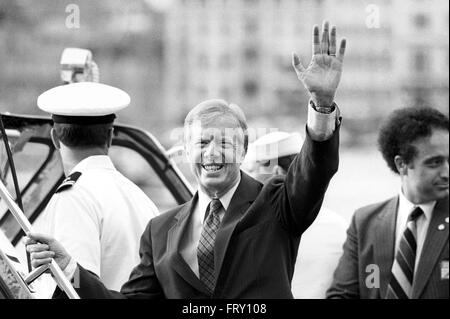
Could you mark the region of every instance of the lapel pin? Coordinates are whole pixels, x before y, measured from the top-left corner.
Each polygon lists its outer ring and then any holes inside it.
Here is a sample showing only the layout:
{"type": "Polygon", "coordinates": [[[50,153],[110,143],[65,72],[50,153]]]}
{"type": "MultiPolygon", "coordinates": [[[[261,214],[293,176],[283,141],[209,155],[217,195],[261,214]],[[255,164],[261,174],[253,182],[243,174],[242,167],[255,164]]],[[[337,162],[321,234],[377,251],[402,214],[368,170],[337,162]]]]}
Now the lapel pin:
{"type": "Polygon", "coordinates": [[[449,221],[449,217],[446,217],[445,220],[445,221],[448,225],[449,221]]]}
{"type": "Polygon", "coordinates": [[[445,228],[444,224],[440,224],[438,227],[438,230],[444,230],[445,228]]]}

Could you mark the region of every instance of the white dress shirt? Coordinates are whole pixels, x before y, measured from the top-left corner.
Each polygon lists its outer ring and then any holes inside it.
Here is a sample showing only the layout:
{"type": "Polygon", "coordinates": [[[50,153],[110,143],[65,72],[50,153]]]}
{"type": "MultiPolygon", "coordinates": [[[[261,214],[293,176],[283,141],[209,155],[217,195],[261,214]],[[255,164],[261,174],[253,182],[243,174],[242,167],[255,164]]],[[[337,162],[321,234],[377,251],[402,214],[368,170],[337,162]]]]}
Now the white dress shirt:
{"type": "Polygon", "coordinates": [[[416,256],[415,265],[415,271],[419,262],[423,246],[426,236],[428,228],[436,201],[434,201],[418,205],[411,203],[404,195],[402,191],[400,191],[399,196],[399,203],[396,223],[395,248],[395,252],[397,252],[400,242],[401,238],[406,227],[408,218],[410,214],[416,207],[420,207],[424,213],[416,219],[416,224],[417,236],[416,240],[417,244],[416,256]]]}
{"type": "Polygon", "coordinates": [[[340,111],[337,106],[337,104],[335,108],[332,113],[328,114],[318,112],[312,107],[311,100],[308,104],[308,109],[307,126],[309,130],[309,133],[313,140],[322,141],[326,140],[331,137],[334,132],[336,125],[339,121],[340,111]]]}
{"type": "MultiPolygon", "coordinates": [[[[186,232],[184,236],[184,245],[182,245],[180,252],[183,258],[195,274],[199,277],[199,271],[197,255],[197,247],[200,239],[206,212],[209,204],[212,200],[210,197],[199,188],[198,191],[198,201],[194,209],[186,232]]],[[[240,182],[240,174],[239,178],[235,185],[225,194],[221,197],[219,199],[222,205],[222,207],[219,213],[219,218],[222,222],[223,217],[240,182]]]]}

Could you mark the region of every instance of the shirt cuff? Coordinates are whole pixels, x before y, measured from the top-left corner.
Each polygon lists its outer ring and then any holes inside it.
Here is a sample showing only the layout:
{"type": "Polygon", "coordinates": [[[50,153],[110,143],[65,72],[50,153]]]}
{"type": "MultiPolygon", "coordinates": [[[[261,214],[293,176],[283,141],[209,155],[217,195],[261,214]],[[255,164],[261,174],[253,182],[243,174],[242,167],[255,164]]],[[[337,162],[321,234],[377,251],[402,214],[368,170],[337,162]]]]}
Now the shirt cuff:
{"type": "Polygon", "coordinates": [[[311,100],[308,104],[308,117],[307,122],[308,132],[313,140],[320,141],[326,140],[332,136],[336,127],[338,116],[339,111],[337,105],[335,104],[334,111],[328,114],[319,112],[313,108],[311,100]]]}
{"type": "Polygon", "coordinates": [[[72,258],[71,258],[68,264],[63,271],[64,274],[69,281],[73,281],[71,280],[73,279],[78,266],[77,262],[72,258]]]}

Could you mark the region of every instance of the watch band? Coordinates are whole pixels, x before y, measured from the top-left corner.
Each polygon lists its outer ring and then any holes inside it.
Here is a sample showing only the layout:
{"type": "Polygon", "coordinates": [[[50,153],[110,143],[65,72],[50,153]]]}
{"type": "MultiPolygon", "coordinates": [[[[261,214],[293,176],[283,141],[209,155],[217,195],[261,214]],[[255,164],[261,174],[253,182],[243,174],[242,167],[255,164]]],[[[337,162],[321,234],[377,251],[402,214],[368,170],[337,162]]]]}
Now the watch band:
{"type": "Polygon", "coordinates": [[[312,100],[310,100],[310,103],[313,108],[314,109],[318,112],[321,113],[328,114],[332,113],[335,109],[336,108],[336,104],[334,101],[331,106],[316,106],[312,100]]]}

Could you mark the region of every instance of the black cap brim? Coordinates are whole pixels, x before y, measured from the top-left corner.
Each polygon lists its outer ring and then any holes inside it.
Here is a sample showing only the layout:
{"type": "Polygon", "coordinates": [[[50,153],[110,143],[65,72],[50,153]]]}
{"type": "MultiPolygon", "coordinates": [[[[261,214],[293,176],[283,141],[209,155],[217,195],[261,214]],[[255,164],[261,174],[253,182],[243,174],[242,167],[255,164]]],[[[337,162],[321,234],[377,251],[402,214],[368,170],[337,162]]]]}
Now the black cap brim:
{"type": "Polygon", "coordinates": [[[54,123],[66,124],[85,125],[107,124],[112,123],[116,117],[115,114],[111,114],[100,116],[73,116],[59,115],[53,114],[52,117],[54,123]]]}

